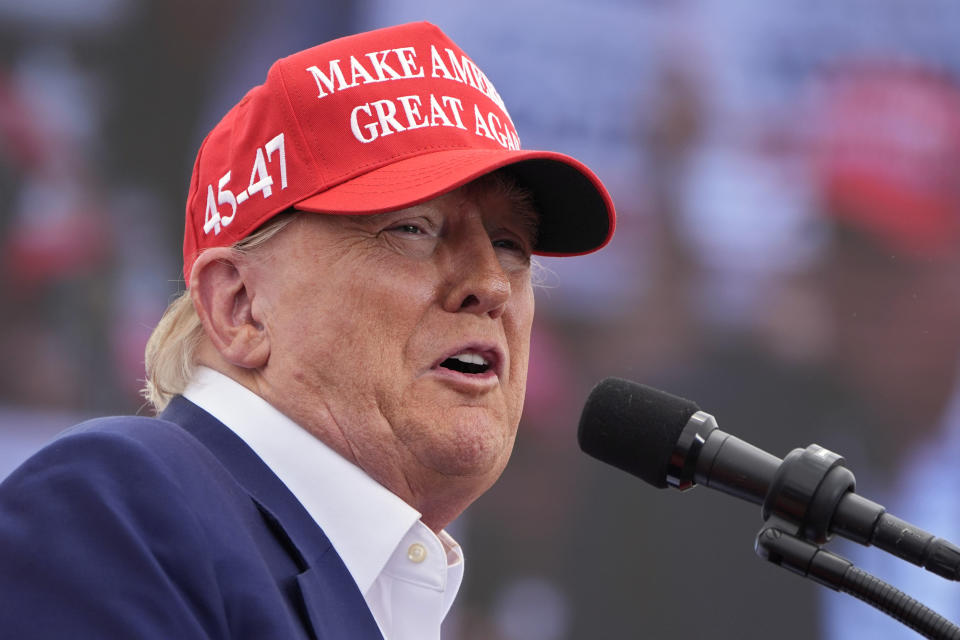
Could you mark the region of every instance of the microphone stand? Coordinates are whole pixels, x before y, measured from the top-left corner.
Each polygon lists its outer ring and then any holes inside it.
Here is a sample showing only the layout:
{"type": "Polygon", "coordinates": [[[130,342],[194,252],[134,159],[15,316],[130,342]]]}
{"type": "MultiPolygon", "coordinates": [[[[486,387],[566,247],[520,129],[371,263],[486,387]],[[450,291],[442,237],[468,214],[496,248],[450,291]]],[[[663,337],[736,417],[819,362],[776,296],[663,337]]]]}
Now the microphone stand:
{"type": "MultiPolygon", "coordinates": [[[[811,445],[806,449],[797,449],[788,454],[771,484],[763,504],[764,523],[755,539],[755,551],[761,558],[832,589],[853,595],[932,640],[960,640],[960,628],[928,607],[876,577],[854,566],[852,562],[821,547],[828,539],[831,520],[841,502],[854,489],[855,481],[852,473],[843,466],[843,458],[817,445],[811,445]]],[[[946,577],[956,579],[952,545],[927,534],[928,538],[921,539],[925,551],[921,560],[913,549],[906,553],[895,551],[900,556],[946,577]]],[[[864,512],[877,514],[874,522],[861,524],[863,531],[886,528],[880,518],[888,517],[880,506],[860,498],[868,509],[864,512]]],[[[871,541],[865,536],[852,536],[865,545],[871,541]]]]}

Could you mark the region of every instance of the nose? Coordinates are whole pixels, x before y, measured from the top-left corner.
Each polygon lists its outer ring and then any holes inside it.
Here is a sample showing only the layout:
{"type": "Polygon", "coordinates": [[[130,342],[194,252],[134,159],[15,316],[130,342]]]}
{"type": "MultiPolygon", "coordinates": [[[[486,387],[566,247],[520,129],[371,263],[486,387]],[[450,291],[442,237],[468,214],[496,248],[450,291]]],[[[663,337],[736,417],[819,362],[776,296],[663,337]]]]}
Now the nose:
{"type": "Polygon", "coordinates": [[[449,246],[450,267],[449,282],[442,306],[448,312],[465,312],[488,316],[495,319],[502,315],[511,294],[511,282],[484,228],[480,225],[479,229],[472,229],[449,246]]]}

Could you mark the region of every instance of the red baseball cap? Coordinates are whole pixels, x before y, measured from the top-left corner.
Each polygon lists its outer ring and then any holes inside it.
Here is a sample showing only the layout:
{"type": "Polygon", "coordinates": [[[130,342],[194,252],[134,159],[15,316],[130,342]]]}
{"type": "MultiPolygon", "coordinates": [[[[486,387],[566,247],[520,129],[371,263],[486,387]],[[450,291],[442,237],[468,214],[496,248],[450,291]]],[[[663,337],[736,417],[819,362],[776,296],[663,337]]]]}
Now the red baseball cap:
{"type": "Polygon", "coordinates": [[[879,60],[847,64],[836,69],[825,86],[824,101],[815,132],[820,137],[818,164],[827,212],[843,223],[864,230],[889,247],[917,258],[954,252],[960,239],[960,190],[957,177],[960,166],[960,88],[947,76],[926,68],[879,60]]]}
{"type": "Polygon", "coordinates": [[[509,166],[521,185],[530,190],[541,216],[535,254],[553,256],[583,255],[607,245],[616,225],[612,200],[598,177],[582,163],[561,153],[520,149],[520,139],[500,95],[485,74],[438,27],[422,21],[339,38],[274,62],[263,85],[253,88],[211,131],[199,149],[187,201],[184,243],[184,276],[188,286],[193,262],[205,248],[233,245],[281,212],[291,209],[328,214],[374,214],[405,208],[434,198],[496,169],[509,166]]]}

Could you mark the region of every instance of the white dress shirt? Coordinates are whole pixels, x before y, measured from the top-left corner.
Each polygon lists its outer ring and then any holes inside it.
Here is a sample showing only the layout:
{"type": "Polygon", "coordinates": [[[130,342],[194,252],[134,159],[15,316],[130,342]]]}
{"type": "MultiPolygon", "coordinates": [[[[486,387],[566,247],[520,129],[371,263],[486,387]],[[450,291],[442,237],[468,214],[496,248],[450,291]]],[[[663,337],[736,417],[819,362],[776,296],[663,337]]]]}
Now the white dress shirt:
{"type": "Polygon", "coordinates": [[[462,580],[464,563],[460,547],[445,531],[437,535],[420,521],[420,513],[252,392],[226,376],[205,367],[199,367],[183,395],[234,431],[279,477],[328,536],[363,595],[385,639],[390,640],[440,640],[440,625],[449,610],[462,580]]]}

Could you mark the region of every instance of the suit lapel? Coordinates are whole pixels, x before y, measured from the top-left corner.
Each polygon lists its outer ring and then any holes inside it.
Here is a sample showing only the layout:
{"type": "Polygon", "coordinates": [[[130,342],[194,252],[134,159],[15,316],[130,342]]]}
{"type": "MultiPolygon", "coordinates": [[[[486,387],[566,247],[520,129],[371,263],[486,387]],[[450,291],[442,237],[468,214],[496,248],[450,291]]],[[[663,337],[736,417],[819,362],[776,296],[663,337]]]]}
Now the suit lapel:
{"type": "Polygon", "coordinates": [[[365,602],[362,598],[346,600],[340,595],[347,589],[351,588],[359,594],[351,576],[347,571],[340,558],[331,548],[331,551],[313,562],[310,568],[300,574],[297,578],[311,622],[318,638],[350,640],[363,639],[381,639],[381,634],[365,602]]]}
{"type": "Polygon", "coordinates": [[[363,640],[381,638],[377,625],[352,577],[326,536],[296,498],[260,458],[238,436],[212,416],[184,398],[175,397],[160,417],[179,425],[194,436],[215,456],[265,513],[273,520],[272,525],[284,536],[302,571],[296,578],[314,635],[319,639],[363,640]]]}

